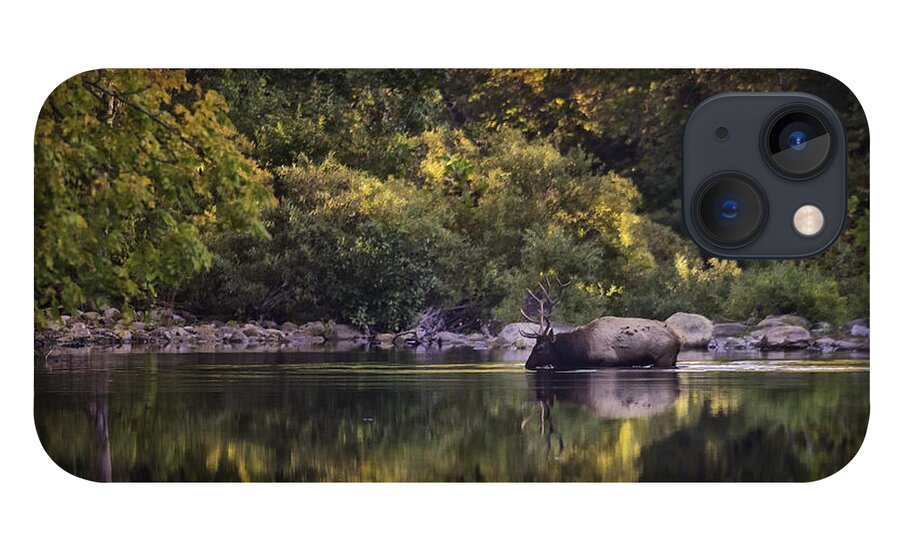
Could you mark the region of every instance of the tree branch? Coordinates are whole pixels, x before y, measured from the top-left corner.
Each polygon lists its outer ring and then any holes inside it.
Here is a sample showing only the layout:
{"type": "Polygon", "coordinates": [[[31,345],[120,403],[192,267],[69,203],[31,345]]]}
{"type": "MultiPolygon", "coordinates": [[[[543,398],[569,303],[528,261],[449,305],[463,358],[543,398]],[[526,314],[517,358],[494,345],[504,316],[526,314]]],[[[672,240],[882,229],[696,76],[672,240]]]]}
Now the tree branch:
{"type": "Polygon", "coordinates": [[[205,153],[202,148],[189,138],[184,136],[179,129],[162,120],[159,114],[155,114],[131,100],[121,93],[106,87],[96,82],[83,78],[82,82],[87,89],[97,97],[96,90],[117,99],[125,105],[143,114],[162,127],[174,135],[204,158],[206,157],[205,153]]]}

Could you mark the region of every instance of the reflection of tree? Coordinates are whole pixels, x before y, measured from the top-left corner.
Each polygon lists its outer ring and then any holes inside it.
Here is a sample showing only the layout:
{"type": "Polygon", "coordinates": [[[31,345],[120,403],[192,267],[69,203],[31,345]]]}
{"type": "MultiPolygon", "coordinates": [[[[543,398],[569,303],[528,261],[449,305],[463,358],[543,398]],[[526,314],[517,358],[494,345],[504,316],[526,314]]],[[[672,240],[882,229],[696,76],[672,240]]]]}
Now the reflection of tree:
{"type": "Polygon", "coordinates": [[[788,479],[803,480],[825,475],[844,465],[861,441],[866,422],[868,374],[743,374],[738,377],[633,371],[546,375],[438,372],[409,374],[401,371],[344,372],[286,371],[258,367],[249,372],[209,366],[205,369],[67,372],[54,370],[51,388],[47,376],[38,372],[35,419],[41,441],[57,464],[77,475],[98,479],[173,481],[246,480],[335,481],[571,480],[575,481],[788,479]],[[543,402],[545,422],[543,435],[538,422],[543,402]],[[57,391],[84,391],[79,397],[57,391]]]}
{"type": "Polygon", "coordinates": [[[112,482],[112,464],[110,454],[107,387],[105,372],[98,378],[93,380],[93,390],[88,405],[88,412],[92,434],[91,441],[96,453],[96,480],[103,482],[112,482]]]}
{"type": "Polygon", "coordinates": [[[759,376],[764,386],[733,388],[732,376],[725,375],[710,388],[691,400],[692,424],[679,429],[670,436],[649,446],[643,458],[643,478],[670,481],[808,481],[826,477],[842,467],[855,455],[865,434],[868,417],[868,374],[818,374],[759,376]]]}

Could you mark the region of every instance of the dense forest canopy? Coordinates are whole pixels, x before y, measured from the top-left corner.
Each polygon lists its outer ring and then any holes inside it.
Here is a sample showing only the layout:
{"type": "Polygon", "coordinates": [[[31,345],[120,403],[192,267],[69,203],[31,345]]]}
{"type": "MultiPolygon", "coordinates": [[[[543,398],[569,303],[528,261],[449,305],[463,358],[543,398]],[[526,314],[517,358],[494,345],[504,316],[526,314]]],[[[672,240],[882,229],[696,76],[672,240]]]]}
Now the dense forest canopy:
{"type": "Polygon", "coordinates": [[[409,325],[426,306],[460,309],[469,321],[516,320],[525,287],[545,275],[562,275],[575,281],[556,317],[576,324],[607,313],[664,318],[676,311],[696,311],[715,318],[744,318],[795,311],[816,319],[837,322],[868,313],[868,146],[865,116],[851,92],[825,74],[793,70],[97,70],[71,77],[50,94],[41,111],[35,135],[35,312],[37,322],[88,306],[116,305],[130,312],[161,300],[208,316],[302,321],[329,318],[373,329],[396,330],[409,325]],[[811,260],[783,262],[736,262],[704,257],[680,229],[679,170],[682,126],[697,103],[719,92],[801,90],[823,97],[839,111],[848,130],[851,198],[846,233],[827,253],[811,260]]]}

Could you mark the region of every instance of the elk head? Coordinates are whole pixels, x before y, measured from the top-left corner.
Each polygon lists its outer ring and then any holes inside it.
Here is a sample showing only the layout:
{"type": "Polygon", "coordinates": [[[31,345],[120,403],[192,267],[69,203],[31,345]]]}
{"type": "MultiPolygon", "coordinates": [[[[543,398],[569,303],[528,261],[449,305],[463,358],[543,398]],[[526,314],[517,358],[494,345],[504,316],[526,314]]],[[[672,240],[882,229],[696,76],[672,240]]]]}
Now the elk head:
{"type": "Polygon", "coordinates": [[[563,284],[556,276],[556,282],[558,289],[556,299],[552,298],[550,292],[553,287],[549,277],[545,277],[546,283],[542,282],[539,283],[541,293],[540,297],[530,289],[526,289],[529,296],[537,302],[539,307],[539,319],[529,316],[524,309],[520,309],[521,314],[527,321],[538,325],[538,332],[525,332],[520,330],[520,334],[526,338],[532,338],[537,341],[525,365],[526,369],[535,369],[539,367],[553,365],[552,347],[556,340],[550,318],[553,307],[562,300],[564,289],[571,284],[571,280],[563,284]]]}

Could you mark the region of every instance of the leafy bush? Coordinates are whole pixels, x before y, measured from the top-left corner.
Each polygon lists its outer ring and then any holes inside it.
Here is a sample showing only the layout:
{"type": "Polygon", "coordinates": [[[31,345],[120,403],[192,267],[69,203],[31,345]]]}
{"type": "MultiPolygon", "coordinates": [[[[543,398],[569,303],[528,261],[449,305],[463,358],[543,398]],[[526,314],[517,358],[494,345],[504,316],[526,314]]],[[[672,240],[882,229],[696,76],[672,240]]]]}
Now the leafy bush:
{"type": "Polygon", "coordinates": [[[52,315],[72,311],[84,304],[144,302],[163,290],[176,288],[211,262],[211,256],[200,234],[235,229],[263,233],[259,212],[275,203],[266,176],[246,154],[246,146],[227,119],[227,106],[219,94],[189,84],[183,71],[153,70],[96,70],[77,75],[60,84],[44,102],[35,130],[35,274],[34,307],[39,324],[46,309],[52,315]]]}
{"type": "Polygon", "coordinates": [[[849,315],[847,299],[840,294],[837,280],[823,272],[813,264],[801,262],[756,262],[754,266],[742,272],[739,278],[734,282],[725,307],[726,314],[735,319],[758,318],[769,314],[794,313],[804,315],[814,321],[822,320],[837,323],[846,321],[849,315]]]}
{"type": "Polygon", "coordinates": [[[280,168],[275,174],[281,197],[280,205],[266,215],[267,228],[273,239],[267,240],[241,234],[229,235],[214,241],[215,262],[212,269],[194,289],[206,293],[195,300],[203,311],[232,313],[301,321],[325,318],[380,328],[397,330],[411,321],[435,289],[434,261],[435,243],[441,235],[440,226],[433,220],[429,203],[421,196],[410,195],[402,182],[380,180],[327,160],[322,164],[280,168]]]}

